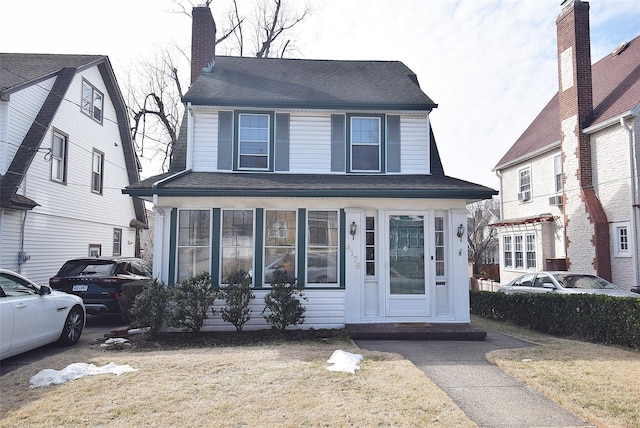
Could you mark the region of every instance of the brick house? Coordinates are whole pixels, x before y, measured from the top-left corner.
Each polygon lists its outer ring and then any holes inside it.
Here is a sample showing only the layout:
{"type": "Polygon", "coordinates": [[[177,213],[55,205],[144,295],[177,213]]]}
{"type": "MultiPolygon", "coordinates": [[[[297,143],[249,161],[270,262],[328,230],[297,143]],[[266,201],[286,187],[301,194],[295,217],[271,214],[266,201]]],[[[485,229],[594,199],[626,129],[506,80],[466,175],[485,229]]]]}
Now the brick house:
{"type": "Polygon", "coordinates": [[[640,118],[640,37],[621,44],[611,53],[592,65],[590,52],[589,3],[577,0],[565,0],[557,22],[558,66],[559,90],[494,168],[499,175],[502,200],[500,228],[501,280],[505,282],[526,271],[545,270],[569,270],[597,274],[627,289],[640,284],[638,253],[640,236],[638,232],[639,216],[638,175],[640,118]]]}

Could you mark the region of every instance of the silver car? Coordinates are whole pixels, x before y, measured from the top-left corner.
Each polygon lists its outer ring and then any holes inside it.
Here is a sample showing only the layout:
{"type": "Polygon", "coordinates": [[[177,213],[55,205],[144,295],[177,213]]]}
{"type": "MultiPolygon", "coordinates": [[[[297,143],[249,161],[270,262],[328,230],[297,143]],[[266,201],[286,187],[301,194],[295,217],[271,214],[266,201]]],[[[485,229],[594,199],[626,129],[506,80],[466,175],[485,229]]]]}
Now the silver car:
{"type": "Polygon", "coordinates": [[[504,286],[500,286],[499,291],[509,294],[528,293],[543,293],[572,294],[580,293],[587,294],[598,294],[622,297],[633,297],[640,298],[640,294],[620,289],[619,287],[604,279],[595,275],[561,271],[542,271],[544,272],[531,273],[525,274],[513,280],[504,286]]]}

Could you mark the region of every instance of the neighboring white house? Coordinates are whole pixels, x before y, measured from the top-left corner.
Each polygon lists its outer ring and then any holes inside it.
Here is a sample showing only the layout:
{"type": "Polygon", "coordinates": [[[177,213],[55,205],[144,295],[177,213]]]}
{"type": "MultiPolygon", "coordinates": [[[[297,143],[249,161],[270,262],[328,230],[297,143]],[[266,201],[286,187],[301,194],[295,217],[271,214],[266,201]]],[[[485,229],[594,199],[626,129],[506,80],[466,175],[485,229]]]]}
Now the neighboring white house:
{"type": "Polygon", "coordinates": [[[125,106],[108,57],[93,55],[72,55],[1,53],[0,60],[0,266],[20,273],[41,284],[46,284],[67,259],[87,256],[136,255],[139,229],[147,226],[143,200],[122,195],[121,189],[139,180],[138,161],[133,148],[125,106]]]}
{"type": "Polygon", "coordinates": [[[638,163],[640,159],[640,37],[620,45],[611,53],[592,65],[590,53],[589,20],[589,5],[585,1],[564,1],[562,11],[557,21],[558,49],[559,91],[498,163],[495,168],[501,179],[502,219],[500,223],[501,281],[505,282],[524,272],[546,269],[566,269],[597,274],[627,289],[640,284],[638,251],[640,243],[638,228],[640,220],[638,163]]]}
{"type": "MultiPolygon", "coordinates": [[[[467,266],[466,203],[496,195],[495,190],[444,175],[428,116],[437,105],[421,91],[416,75],[399,61],[345,61],[214,57],[215,25],[208,6],[193,9],[192,85],[185,96],[187,124],[181,131],[182,141],[176,146],[171,172],[128,186],[124,192],[154,202],[154,274],[168,284],[204,271],[211,272],[215,286],[224,282],[226,275],[238,269],[252,273],[257,314],[274,269],[283,268],[304,285],[307,298],[304,328],[338,328],[353,323],[400,322],[470,322],[467,266]]],[[[209,319],[203,329],[234,328],[214,319],[209,319]]],[[[265,327],[262,317],[254,316],[247,328],[265,327]]]]}

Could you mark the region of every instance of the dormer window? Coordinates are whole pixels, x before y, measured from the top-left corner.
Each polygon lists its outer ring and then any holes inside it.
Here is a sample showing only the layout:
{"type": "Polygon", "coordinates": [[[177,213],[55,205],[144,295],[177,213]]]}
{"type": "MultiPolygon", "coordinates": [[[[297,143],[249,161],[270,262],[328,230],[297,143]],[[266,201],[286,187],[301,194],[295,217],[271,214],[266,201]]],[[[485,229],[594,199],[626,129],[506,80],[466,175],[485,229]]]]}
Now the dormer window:
{"type": "Polygon", "coordinates": [[[102,123],[103,113],[103,94],[92,85],[85,80],[82,80],[82,90],[81,111],[99,123],[102,123]]]}
{"type": "Polygon", "coordinates": [[[245,114],[243,113],[239,115],[238,156],[238,165],[239,169],[259,170],[269,170],[270,139],[270,115],[266,114],[245,114]]]}

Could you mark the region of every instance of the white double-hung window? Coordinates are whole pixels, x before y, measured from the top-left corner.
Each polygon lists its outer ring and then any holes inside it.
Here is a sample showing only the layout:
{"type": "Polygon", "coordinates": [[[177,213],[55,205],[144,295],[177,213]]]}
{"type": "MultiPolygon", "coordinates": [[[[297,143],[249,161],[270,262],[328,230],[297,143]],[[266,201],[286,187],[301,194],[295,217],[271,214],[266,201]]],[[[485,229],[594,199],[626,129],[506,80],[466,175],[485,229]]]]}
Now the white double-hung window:
{"type": "Polygon", "coordinates": [[[270,132],[270,116],[267,114],[249,114],[243,113],[238,116],[239,122],[238,127],[239,131],[238,140],[238,165],[239,169],[263,170],[269,170],[270,132]]]}
{"type": "Polygon", "coordinates": [[[518,201],[523,202],[530,201],[532,196],[531,191],[531,169],[528,167],[522,169],[518,171],[519,183],[518,201]]]}
{"type": "Polygon", "coordinates": [[[537,268],[537,258],[536,237],[535,233],[516,233],[503,235],[502,242],[502,261],[505,268],[520,270],[531,270],[537,268]]]}
{"type": "Polygon", "coordinates": [[[89,116],[97,122],[102,123],[103,113],[103,94],[87,81],[83,79],[82,84],[82,91],[81,108],[82,112],[89,116]]]}
{"type": "Polygon", "coordinates": [[[351,117],[350,131],[351,165],[351,171],[373,172],[377,172],[381,170],[381,118],[377,117],[351,117]]]}

